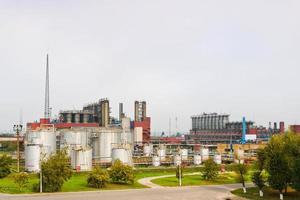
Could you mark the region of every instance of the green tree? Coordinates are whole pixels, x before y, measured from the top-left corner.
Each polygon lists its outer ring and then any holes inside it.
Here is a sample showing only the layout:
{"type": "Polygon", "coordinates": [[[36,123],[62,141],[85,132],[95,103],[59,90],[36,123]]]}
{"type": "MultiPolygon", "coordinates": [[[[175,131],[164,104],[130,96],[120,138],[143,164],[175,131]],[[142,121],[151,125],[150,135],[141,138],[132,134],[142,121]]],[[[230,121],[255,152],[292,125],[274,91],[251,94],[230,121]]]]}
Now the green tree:
{"type": "Polygon", "coordinates": [[[265,149],[266,157],[266,169],[269,175],[268,178],[268,182],[271,187],[279,191],[282,196],[282,194],[284,188],[287,193],[287,188],[289,184],[291,181],[291,175],[292,173],[291,168],[292,164],[291,164],[293,159],[291,159],[290,154],[289,152],[292,151],[292,148],[288,147],[289,145],[293,146],[293,141],[290,141],[290,135],[288,134],[286,135],[277,135],[272,137],[265,149]]]}
{"type": "Polygon", "coordinates": [[[109,170],[109,174],[110,178],[113,183],[126,184],[133,184],[134,182],[134,174],[133,169],[131,166],[125,165],[119,160],[116,160],[109,170]]]}
{"type": "Polygon", "coordinates": [[[17,186],[19,191],[20,191],[25,187],[26,187],[28,183],[29,175],[25,172],[19,172],[21,173],[17,173],[13,175],[13,178],[14,182],[17,186]]]}
{"type": "Polygon", "coordinates": [[[89,173],[87,180],[88,186],[96,188],[104,188],[107,184],[109,181],[109,175],[107,171],[103,170],[99,167],[95,167],[91,173],[89,173]]]}
{"type": "Polygon", "coordinates": [[[65,150],[60,150],[62,151],[59,151],[55,154],[51,155],[49,158],[42,162],[42,180],[43,192],[56,192],[61,191],[62,185],[63,187],[64,182],[70,179],[72,175],[72,170],[69,163],[69,159],[65,150]]]}
{"type": "Polygon", "coordinates": [[[235,165],[234,170],[239,176],[238,177],[238,181],[242,184],[244,193],[246,193],[245,179],[245,175],[246,175],[248,171],[248,167],[245,163],[241,163],[239,160],[239,163],[235,165]]]}
{"type": "Polygon", "coordinates": [[[3,178],[7,176],[11,173],[11,166],[13,162],[12,158],[11,157],[6,155],[7,154],[2,154],[4,155],[0,156],[0,178],[3,178]]]}
{"type": "Polygon", "coordinates": [[[300,158],[298,157],[299,158],[295,159],[294,165],[292,171],[292,186],[295,190],[300,191],[300,158]]]}
{"type": "Polygon", "coordinates": [[[204,162],[204,165],[202,175],[203,179],[208,180],[213,180],[217,178],[220,168],[211,158],[209,159],[208,160],[204,162]]]}
{"type": "Polygon", "coordinates": [[[266,177],[264,175],[262,171],[255,171],[252,175],[252,181],[259,189],[260,194],[261,198],[263,195],[263,191],[262,191],[265,186],[266,181],[266,177]]]}

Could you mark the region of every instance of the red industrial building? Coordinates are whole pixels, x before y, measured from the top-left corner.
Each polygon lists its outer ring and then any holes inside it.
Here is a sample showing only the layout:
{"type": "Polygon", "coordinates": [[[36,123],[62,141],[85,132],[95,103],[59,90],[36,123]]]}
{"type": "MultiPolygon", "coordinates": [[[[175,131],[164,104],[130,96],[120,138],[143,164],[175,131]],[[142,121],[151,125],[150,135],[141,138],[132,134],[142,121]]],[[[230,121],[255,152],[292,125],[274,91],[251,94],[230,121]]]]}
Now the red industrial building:
{"type": "Polygon", "coordinates": [[[300,134],[300,125],[291,125],[290,128],[291,131],[295,133],[300,134]]]}
{"type": "Polygon", "coordinates": [[[151,126],[151,119],[150,117],[146,117],[142,120],[144,121],[134,121],[133,123],[133,127],[142,127],[143,129],[143,143],[147,143],[150,142],[151,126]]]}

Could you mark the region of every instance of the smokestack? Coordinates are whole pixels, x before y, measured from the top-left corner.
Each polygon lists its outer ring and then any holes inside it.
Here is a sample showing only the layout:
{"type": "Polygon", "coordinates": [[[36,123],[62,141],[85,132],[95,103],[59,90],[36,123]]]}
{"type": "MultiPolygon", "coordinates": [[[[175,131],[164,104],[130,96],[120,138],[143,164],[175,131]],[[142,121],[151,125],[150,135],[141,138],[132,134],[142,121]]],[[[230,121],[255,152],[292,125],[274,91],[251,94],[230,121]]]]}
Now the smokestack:
{"type": "Polygon", "coordinates": [[[119,121],[121,121],[123,117],[123,103],[119,103],[119,121]]]}
{"type": "Polygon", "coordinates": [[[49,58],[47,53],[46,62],[46,76],[45,91],[45,102],[44,113],[44,117],[45,119],[49,119],[50,118],[50,114],[49,99],[49,58]]]}
{"type": "Polygon", "coordinates": [[[280,122],[279,124],[280,128],[280,133],[284,133],[285,131],[285,126],[284,122],[280,122]]]}

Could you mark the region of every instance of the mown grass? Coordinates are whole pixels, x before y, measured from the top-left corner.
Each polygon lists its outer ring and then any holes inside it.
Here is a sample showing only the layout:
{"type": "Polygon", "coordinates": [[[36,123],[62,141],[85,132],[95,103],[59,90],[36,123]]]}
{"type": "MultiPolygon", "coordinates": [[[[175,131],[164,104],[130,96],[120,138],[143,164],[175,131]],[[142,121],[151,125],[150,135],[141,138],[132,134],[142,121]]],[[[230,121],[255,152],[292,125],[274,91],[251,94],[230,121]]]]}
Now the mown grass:
{"type": "MultiPolygon", "coordinates": [[[[219,175],[216,179],[212,181],[204,180],[201,175],[202,174],[192,175],[187,175],[183,177],[182,182],[182,186],[190,186],[209,185],[228,184],[230,184],[237,183],[238,177],[236,173],[232,172],[226,172],[228,173],[223,173],[219,175]]],[[[155,179],[151,181],[154,183],[163,186],[170,186],[168,187],[178,186],[178,179],[175,177],[167,177],[169,178],[165,178],[155,179]]]]}
{"type": "MultiPolygon", "coordinates": [[[[135,183],[131,185],[121,184],[111,184],[113,183],[108,184],[106,188],[100,190],[115,190],[130,189],[134,189],[147,188],[136,181],[142,178],[158,176],[165,175],[175,174],[175,168],[165,167],[161,168],[140,168],[135,170],[135,183]]],[[[10,175],[6,178],[0,179],[0,193],[20,194],[23,193],[35,193],[31,190],[33,189],[33,185],[38,183],[39,179],[38,175],[34,174],[30,174],[29,182],[25,188],[21,191],[19,191],[15,184],[13,180],[12,175],[10,175]]],[[[73,173],[71,179],[64,183],[62,188],[62,192],[67,192],[88,191],[94,191],[99,189],[92,188],[87,186],[87,180],[88,172],[83,172],[79,173],[73,173]]],[[[193,172],[198,171],[201,169],[198,167],[186,168],[186,172],[193,172]]]]}
{"type": "MultiPolygon", "coordinates": [[[[259,189],[254,187],[250,188],[247,188],[247,192],[248,193],[244,194],[242,189],[239,189],[232,191],[232,194],[249,199],[250,200],[278,200],[279,198],[279,192],[270,188],[266,188],[263,190],[264,194],[264,196],[263,197],[259,197],[259,189]]],[[[289,190],[287,194],[284,194],[284,200],[299,200],[300,198],[300,192],[295,192],[294,190],[290,189],[289,190]]]]}

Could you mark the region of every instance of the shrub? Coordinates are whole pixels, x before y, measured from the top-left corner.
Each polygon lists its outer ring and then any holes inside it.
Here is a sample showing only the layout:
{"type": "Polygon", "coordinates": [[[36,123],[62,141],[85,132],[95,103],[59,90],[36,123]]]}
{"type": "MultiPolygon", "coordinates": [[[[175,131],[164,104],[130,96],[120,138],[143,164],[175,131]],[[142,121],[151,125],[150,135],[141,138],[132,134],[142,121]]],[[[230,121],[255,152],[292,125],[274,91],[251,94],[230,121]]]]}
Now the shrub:
{"type": "Polygon", "coordinates": [[[29,175],[25,172],[20,172],[22,173],[17,173],[13,175],[13,178],[14,182],[17,186],[19,191],[20,191],[25,187],[26,187],[28,183],[29,175]]]}
{"type": "Polygon", "coordinates": [[[72,174],[72,172],[71,168],[69,164],[69,160],[68,158],[65,150],[61,150],[63,151],[58,151],[57,153],[50,156],[47,160],[42,162],[42,180],[43,192],[54,192],[61,191],[62,185],[63,187],[64,182],[71,178],[72,174]]]}
{"type": "Polygon", "coordinates": [[[204,162],[204,165],[202,175],[203,179],[208,180],[213,180],[217,178],[219,171],[219,167],[212,159],[208,159],[208,160],[204,162]]]}
{"type": "Polygon", "coordinates": [[[4,155],[0,156],[0,178],[3,178],[7,176],[11,173],[11,166],[13,161],[11,157],[6,155],[5,153],[4,155]]]}
{"type": "Polygon", "coordinates": [[[134,182],[134,174],[133,169],[131,166],[125,165],[119,160],[116,160],[109,171],[109,175],[111,180],[113,183],[126,184],[133,184],[134,182]]]}
{"type": "Polygon", "coordinates": [[[90,173],[89,174],[87,180],[88,186],[96,188],[104,188],[108,182],[109,180],[109,176],[108,172],[103,170],[99,167],[97,167],[90,173]]]}

